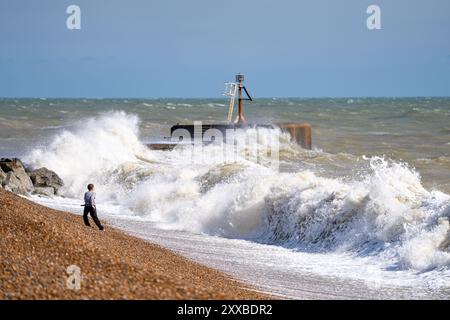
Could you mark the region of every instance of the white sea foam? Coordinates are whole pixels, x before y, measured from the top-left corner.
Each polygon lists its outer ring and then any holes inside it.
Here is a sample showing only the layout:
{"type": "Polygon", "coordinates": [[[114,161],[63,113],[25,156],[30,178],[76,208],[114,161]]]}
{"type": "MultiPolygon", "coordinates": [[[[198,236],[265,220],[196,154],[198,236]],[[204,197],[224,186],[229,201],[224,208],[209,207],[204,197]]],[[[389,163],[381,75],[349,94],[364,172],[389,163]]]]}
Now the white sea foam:
{"type": "Polygon", "coordinates": [[[105,183],[112,178],[111,173],[130,163],[135,163],[139,157],[144,159],[151,158],[151,154],[139,140],[138,133],[138,125],[139,121],[136,116],[129,116],[122,112],[116,112],[97,118],[92,118],[79,122],[75,131],[64,130],[57,135],[49,145],[34,149],[24,160],[32,166],[45,166],[58,172],[64,181],[66,186],[63,191],[68,196],[74,197],[80,195],[87,181],[98,181],[98,183],[105,183]]]}
{"type": "MultiPolygon", "coordinates": [[[[87,182],[95,182],[99,195],[99,202],[122,207],[127,214],[156,222],[162,228],[170,228],[231,238],[250,239],[254,241],[284,246],[310,252],[346,252],[360,256],[377,256],[392,267],[400,269],[428,270],[434,268],[446,268],[450,265],[449,238],[450,196],[437,191],[430,192],[422,186],[419,173],[406,165],[375,157],[368,159],[371,170],[363,177],[356,176],[345,180],[325,178],[312,171],[305,170],[280,174],[262,163],[255,163],[240,154],[234,162],[212,161],[200,164],[191,162],[185,157],[188,146],[178,147],[170,152],[148,150],[139,140],[139,118],[121,112],[114,112],[80,122],[74,131],[62,131],[49,145],[35,149],[24,160],[35,167],[45,166],[57,172],[65,180],[64,196],[80,198],[87,182]]],[[[214,158],[218,146],[211,145],[203,148],[204,156],[214,158]]],[[[285,154],[296,150],[283,137],[280,147],[285,154]]],[[[259,148],[264,147],[266,139],[258,139],[259,148]]],[[[255,130],[248,130],[247,135],[255,135],[255,130]]],[[[263,134],[270,135],[270,129],[263,134]]]]}

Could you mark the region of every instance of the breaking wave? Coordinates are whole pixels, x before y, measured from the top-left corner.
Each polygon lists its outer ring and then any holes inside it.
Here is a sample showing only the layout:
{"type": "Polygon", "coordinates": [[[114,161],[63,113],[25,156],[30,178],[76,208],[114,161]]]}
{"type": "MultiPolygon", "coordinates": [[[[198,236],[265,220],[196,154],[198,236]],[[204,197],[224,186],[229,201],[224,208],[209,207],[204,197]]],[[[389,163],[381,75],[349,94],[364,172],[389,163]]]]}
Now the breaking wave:
{"type": "MultiPolygon", "coordinates": [[[[186,146],[180,146],[171,151],[156,151],[147,149],[139,140],[139,118],[122,112],[113,112],[81,122],[72,131],[62,130],[48,145],[37,147],[24,160],[35,167],[45,166],[57,172],[66,183],[62,193],[66,197],[81,199],[86,183],[91,182],[96,184],[99,202],[120,206],[122,214],[154,221],[162,228],[171,228],[232,238],[237,238],[272,244],[310,252],[346,252],[357,255],[379,257],[398,269],[427,270],[450,267],[449,238],[450,196],[442,192],[426,190],[422,185],[419,173],[405,164],[378,157],[365,159],[369,168],[366,173],[342,178],[327,178],[311,169],[300,169],[289,172],[278,172],[267,166],[250,161],[241,153],[233,162],[215,161],[199,164],[186,159],[186,146]]],[[[301,151],[281,135],[280,155],[293,162],[301,151]]],[[[211,145],[203,147],[203,156],[212,159],[221,146],[211,145]]],[[[270,136],[274,130],[249,130],[246,135],[270,136]]],[[[257,139],[258,147],[263,149],[269,139],[257,139]]]]}

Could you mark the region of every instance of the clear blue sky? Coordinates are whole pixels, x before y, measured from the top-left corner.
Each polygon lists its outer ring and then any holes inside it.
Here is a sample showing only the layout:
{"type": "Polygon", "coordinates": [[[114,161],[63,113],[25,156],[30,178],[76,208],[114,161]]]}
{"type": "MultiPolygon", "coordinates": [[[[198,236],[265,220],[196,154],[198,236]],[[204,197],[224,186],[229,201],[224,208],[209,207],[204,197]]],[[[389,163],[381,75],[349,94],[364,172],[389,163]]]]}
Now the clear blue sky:
{"type": "Polygon", "coordinates": [[[450,96],[450,0],[229,0],[223,1],[211,0],[0,0],[0,97],[220,97],[224,80],[233,80],[235,72],[246,74],[248,89],[257,97],[388,96],[450,96]],[[370,31],[366,28],[366,10],[369,4],[378,4],[382,11],[382,30],[370,31]],[[71,31],[66,28],[66,7],[71,4],[80,5],[82,13],[82,29],[71,31]]]}

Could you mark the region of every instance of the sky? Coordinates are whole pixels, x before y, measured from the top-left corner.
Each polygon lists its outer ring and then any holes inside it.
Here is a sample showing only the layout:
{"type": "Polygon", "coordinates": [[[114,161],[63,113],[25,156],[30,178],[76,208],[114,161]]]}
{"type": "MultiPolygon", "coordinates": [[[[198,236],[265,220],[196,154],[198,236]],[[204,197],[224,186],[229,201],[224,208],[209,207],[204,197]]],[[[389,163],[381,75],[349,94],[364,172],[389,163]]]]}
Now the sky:
{"type": "Polygon", "coordinates": [[[254,0],[69,0],[0,0],[0,97],[101,97],[156,98],[169,97],[190,98],[197,97],[220,98],[223,91],[223,82],[234,80],[235,74],[240,72],[246,75],[246,85],[253,97],[265,97],[450,96],[450,0],[254,0]],[[66,25],[68,5],[77,4],[81,10],[81,30],[69,30],[66,25]],[[381,10],[381,30],[369,30],[366,25],[368,5],[377,4],[381,10]]]}

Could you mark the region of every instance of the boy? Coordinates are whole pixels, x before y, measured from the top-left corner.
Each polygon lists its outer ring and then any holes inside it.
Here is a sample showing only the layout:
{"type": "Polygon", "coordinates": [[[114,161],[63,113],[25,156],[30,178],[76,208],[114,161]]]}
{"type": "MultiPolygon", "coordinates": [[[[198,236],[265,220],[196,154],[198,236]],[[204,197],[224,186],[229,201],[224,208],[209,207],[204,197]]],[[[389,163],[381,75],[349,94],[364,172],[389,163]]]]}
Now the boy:
{"type": "Polygon", "coordinates": [[[85,206],[83,214],[83,218],[85,225],[90,227],[90,224],[88,218],[88,216],[89,212],[91,216],[97,226],[100,230],[104,230],[104,228],[101,224],[97,216],[95,198],[94,185],[89,183],[87,187],[88,191],[84,193],[84,198],[85,206]]]}

